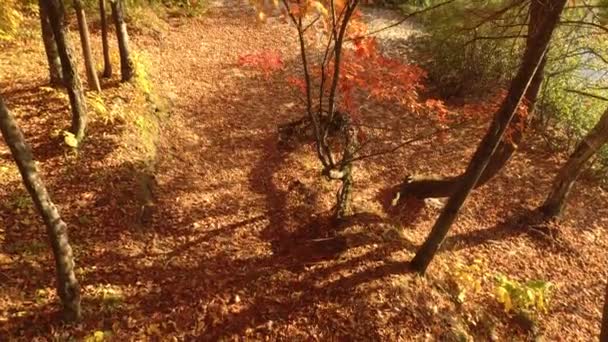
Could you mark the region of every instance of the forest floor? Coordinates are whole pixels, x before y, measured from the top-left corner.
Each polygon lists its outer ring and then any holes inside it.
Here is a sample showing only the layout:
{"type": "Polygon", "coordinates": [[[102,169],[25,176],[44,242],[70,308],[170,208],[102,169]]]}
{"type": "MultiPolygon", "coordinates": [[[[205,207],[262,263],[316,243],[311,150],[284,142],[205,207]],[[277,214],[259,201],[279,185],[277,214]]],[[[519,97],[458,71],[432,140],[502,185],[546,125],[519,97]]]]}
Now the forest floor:
{"type": "MultiPolygon", "coordinates": [[[[163,104],[152,104],[129,85],[119,85],[116,77],[103,81],[105,110],[95,110],[86,141],[77,155],[62,143],[61,130],[69,125],[66,95],[46,87],[45,60],[41,41],[33,34],[3,48],[0,60],[0,89],[33,149],[41,173],[70,228],[83,295],[84,321],[69,327],[57,322],[58,303],[54,291],[54,264],[43,229],[22,186],[7,147],[0,147],[0,340],[62,339],[90,337],[99,331],[118,340],[235,340],[444,340],[469,335],[477,339],[528,340],[532,335],[521,321],[505,312],[494,297],[495,276],[501,274],[521,280],[542,279],[556,284],[549,310],[538,317],[536,333],[552,341],[588,341],[598,334],[608,263],[608,193],[591,179],[583,177],[575,187],[564,219],[552,228],[554,237],[530,228],[517,219],[540,204],[565,156],[548,151],[541,142],[530,138],[498,177],[472,194],[426,277],[418,277],[406,267],[440,211],[443,201],[410,202],[398,210],[385,210],[387,191],[411,173],[455,174],[461,172],[484,130],[483,123],[467,126],[443,140],[429,139],[356,165],[354,216],[337,226],[328,219],[338,185],[323,180],[311,144],[303,144],[288,151],[277,148],[277,125],[302,116],[302,106],[286,79],[299,71],[295,31],[275,17],[261,24],[243,3],[214,3],[201,18],[172,17],[158,31],[132,30],[133,47],[139,52],[138,60],[148,66],[153,91],[163,104]],[[477,260],[481,269],[470,275],[482,284],[459,304],[452,286],[455,264],[469,265],[477,260]],[[282,56],[285,68],[268,74],[238,65],[239,56],[272,50],[282,56]]],[[[370,101],[361,115],[382,128],[368,131],[372,139],[388,142],[408,139],[434,125],[430,120],[410,115],[395,105],[370,101]]],[[[390,11],[368,11],[375,24],[391,20],[390,11]]],[[[382,39],[385,47],[400,46],[399,35],[388,32],[382,39]]],[[[93,45],[99,46],[98,30],[93,28],[93,45]]]]}

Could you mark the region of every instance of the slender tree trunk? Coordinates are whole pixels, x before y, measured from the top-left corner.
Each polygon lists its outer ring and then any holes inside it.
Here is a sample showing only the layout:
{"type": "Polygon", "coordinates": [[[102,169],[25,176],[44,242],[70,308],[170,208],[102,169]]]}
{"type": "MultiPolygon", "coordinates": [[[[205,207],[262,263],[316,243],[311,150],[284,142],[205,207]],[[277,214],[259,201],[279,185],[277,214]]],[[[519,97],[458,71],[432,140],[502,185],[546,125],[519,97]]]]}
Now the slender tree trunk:
{"type": "Polygon", "coordinates": [[[74,260],[71,247],[68,239],[67,226],[62,220],[43,183],[37,172],[31,152],[22,134],[7,108],[2,98],[0,96],[0,130],[9,148],[21,174],[23,182],[31,197],[47,228],[47,233],[52,249],[56,263],[57,283],[57,291],[63,305],[64,317],[67,321],[74,321],[80,319],[81,314],[79,285],[74,272],[74,260]]]}
{"type": "Polygon", "coordinates": [[[584,166],[592,156],[596,154],[601,147],[608,142],[608,108],[603,114],[599,121],[594,127],[583,139],[578,145],[565,164],[560,170],[554,182],[551,192],[540,209],[543,214],[548,218],[552,218],[560,216],[564,207],[569,193],[573,185],[579,176],[584,166]]]}
{"type": "Polygon", "coordinates": [[[69,40],[66,30],[63,24],[64,12],[63,4],[61,0],[42,0],[49,18],[53,31],[62,67],[64,84],[67,90],[72,112],[72,118],[71,131],[79,142],[84,138],[87,120],[86,104],[79,75],[78,75],[69,40]]]}
{"type": "MultiPolygon", "coordinates": [[[[523,139],[525,131],[535,113],[534,109],[544,78],[544,71],[547,60],[546,55],[538,66],[525,95],[525,103],[528,107],[528,117],[515,116],[511,124],[514,129],[511,139],[501,141],[476,185],[475,188],[484,185],[500,172],[508,162],[523,139]]],[[[400,193],[400,198],[411,196],[419,198],[436,198],[452,196],[462,183],[464,174],[448,177],[424,176],[409,176],[401,186],[400,193]]],[[[533,0],[530,5],[530,14],[528,34],[526,41],[526,49],[530,49],[537,42],[534,38],[547,11],[547,6],[539,0],[533,0]]]]}
{"type": "Polygon", "coordinates": [[[466,170],[460,186],[449,199],[426,240],[416,254],[411,263],[413,268],[420,273],[424,273],[437,251],[440,247],[464,202],[482,175],[505,132],[516,113],[517,109],[524,97],[537,69],[542,62],[552,35],[567,0],[554,0],[545,2],[547,13],[540,28],[534,35],[535,43],[525,50],[521,65],[511,84],[508,94],[497,113],[490,127],[474,155],[466,170]]]}
{"type": "Polygon", "coordinates": [[[101,35],[103,52],[104,66],[104,70],[102,74],[103,78],[110,78],[112,75],[112,69],[109,50],[108,35],[108,27],[106,9],[105,0],[99,0],[99,6],[101,22],[101,35]]]}
{"type": "MultiPolygon", "coordinates": [[[[352,214],[352,195],[354,179],[352,174],[353,166],[353,162],[348,162],[342,166],[340,171],[342,174],[341,180],[342,184],[337,194],[337,201],[336,208],[337,208],[335,216],[338,219],[342,219],[352,214]]],[[[344,121],[342,130],[344,131],[344,155],[343,160],[348,161],[354,157],[358,147],[359,146],[356,129],[350,123],[350,118],[345,115],[344,117],[344,121]]]]}
{"type": "Polygon", "coordinates": [[[62,74],[61,63],[57,49],[53,32],[48,16],[48,14],[42,3],[43,0],[39,0],[39,12],[41,24],[42,37],[49,66],[50,82],[51,86],[58,86],[62,85],[62,74]]]}
{"type": "Polygon", "coordinates": [[[101,88],[95,67],[90,45],[90,36],[86,19],[86,15],[81,0],[74,0],[74,5],[76,12],[78,24],[86,71],[89,89],[101,92],[101,88]]]}
{"type": "Polygon", "coordinates": [[[600,336],[599,340],[600,342],[604,342],[608,341],[608,283],[607,285],[604,300],[603,312],[601,328],[600,336]]]}
{"type": "Polygon", "coordinates": [[[121,70],[121,78],[123,82],[127,82],[131,80],[134,74],[134,68],[133,63],[130,57],[129,41],[126,24],[124,20],[123,5],[122,0],[111,0],[112,15],[117,35],[120,58],[121,70]]]}

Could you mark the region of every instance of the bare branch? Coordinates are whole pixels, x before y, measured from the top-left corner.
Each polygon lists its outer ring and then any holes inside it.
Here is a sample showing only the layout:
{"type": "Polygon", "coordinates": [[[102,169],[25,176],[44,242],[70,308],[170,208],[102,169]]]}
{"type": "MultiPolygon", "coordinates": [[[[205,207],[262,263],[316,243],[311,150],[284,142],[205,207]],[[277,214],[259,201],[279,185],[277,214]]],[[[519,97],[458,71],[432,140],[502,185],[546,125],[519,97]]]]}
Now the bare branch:
{"type": "Polygon", "coordinates": [[[584,96],[593,98],[604,101],[608,101],[608,98],[600,95],[589,93],[587,92],[574,89],[564,89],[566,92],[578,94],[584,96]]]}
{"type": "Polygon", "coordinates": [[[370,36],[374,35],[381,32],[400,25],[409,19],[415,16],[431,11],[449,4],[454,2],[457,0],[448,0],[443,2],[436,5],[432,6],[410,13],[401,19],[394,23],[386,26],[382,28],[375,30],[359,36],[353,37],[347,40],[348,41],[360,39],[370,36]]]}
{"type": "Polygon", "coordinates": [[[603,26],[597,23],[584,21],[582,20],[562,20],[561,22],[560,20],[560,24],[566,25],[585,26],[589,26],[597,29],[602,31],[606,33],[608,33],[608,27],[603,26]]]}
{"type": "Polygon", "coordinates": [[[528,35],[518,34],[514,35],[496,36],[477,36],[470,40],[466,42],[465,42],[464,46],[470,45],[472,43],[479,40],[492,40],[513,39],[523,39],[528,37],[528,35]]]}
{"type": "Polygon", "coordinates": [[[311,27],[319,20],[321,16],[319,14],[317,17],[310,22],[307,26],[303,28],[302,32],[304,33],[305,32],[311,27]]]}
{"type": "Polygon", "coordinates": [[[343,165],[357,161],[370,158],[388,154],[393,153],[402,148],[413,143],[430,138],[438,134],[451,130],[462,127],[469,123],[468,121],[464,121],[454,126],[449,127],[425,132],[403,142],[391,148],[372,153],[365,155],[359,156],[342,162],[343,165]]]}
{"type": "Polygon", "coordinates": [[[526,1],[520,0],[516,1],[514,1],[510,4],[501,9],[495,11],[488,16],[486,17],[482,17],[482,18],[478,23],[473,26],[469,27],[465,27],[461,30],[474,30],[482,26],[487,23],[495,20],[499,18],[504,14],[513,8],[525,2],[526,1]]]}

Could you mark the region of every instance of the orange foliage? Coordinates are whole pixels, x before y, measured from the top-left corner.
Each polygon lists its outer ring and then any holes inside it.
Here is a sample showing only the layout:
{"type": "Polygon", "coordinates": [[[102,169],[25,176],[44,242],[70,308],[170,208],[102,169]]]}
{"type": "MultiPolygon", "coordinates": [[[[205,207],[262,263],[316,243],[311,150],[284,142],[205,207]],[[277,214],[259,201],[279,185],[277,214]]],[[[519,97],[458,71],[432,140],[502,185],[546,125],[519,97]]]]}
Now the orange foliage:
{"type": "MultiPolygon", "coordinates": [[[[343,49],[338,85],[337,110],[347,112],[353,116],[358,114],[361,103],[357,102],[370,98],[398,103],[413,113],[427,113],[434,110],[439,117],[447,116],[447,110],[442,101],[437,100],[421,102],[419,98],[419,92],[425,89],[423,82],[427,73],[417,65],[403,63],[397,60],[386,57],[377,52],[375,38],[356,39],[353,48],[343,49]]],[[[311,66],[313,87],[320,87],[320,80],[324,75],[323,94],[328,95],[333,80],[334,70],[334,64],[330,63],[324,70],[320,65],[311,66]]],[[[293,85],[297,87],[300,92],[305,93],[306,86],[303,80],[292,76],[287,80],[293,85]]]]}
{"type": "MultiPolygon", "coordinates": [[[[501,89],[491,97],[483,101],[465,105],[461,111],[462,116],[464,119],[475,120],[482,119],[485,121],[498,111],[507,94],[506,89],[501,89]]],[[[516,115],[507,129],[503,139],[508,142],[515,144],[514,138],[514,134],[525,131],[526,125],[526,119],[528,116],[528,104],[521,102],[517,110],[516,115]]]]}
{"type": "MultiPolygon", "coordinates": [[[[335,100],[336,110],[348,113],[356,120],[363,101],[370,98],[377,100],[397,103],[410,113],[421,114],[432,114],[437,122],[444,124],[448,122],[448,110],[442,101],[436,99],[424,101],[419,98],[419,93],[425,90],[424,83],[426,73],[421,67],[384,56],[378,50],[378,45],[375,38],[366,36],[368,29],[361,17],[360,11],[354,10],[348,21],[341,48],[339,78],[337,83],[335,100]]],[[[308,23],[320,18],[321,27],[309,27],[318,30],[327,40],[323,42],[313,38],[306,49],[316,49],[322,53],[329,42],[333,43],[346,17],[345,12],[355,4],[350,0],[303,0],[299,1],[287,0],[282,14],[292,16],[296,26],[309,28],[308,23]],[[298,19],[302,19],[302,24],[297,23],[298,19]]],[[[325,64],[309,62],[311,94],[324,95],[320,101],[324,107],[328,104],[335,71],[335,63],[336,47],[330,44],[329,59],[325,64]]],[[[239,64],[261,68],[266,73],[282,66],[282,60],[272,55],[257,54],[239,57],[239,64]]],[[[302,77],[289,76],[287,81],[302,93],[306,93],[306,84],[302,77]]]]}
{"type": "Polygon", "coordinates": [[[248,54],[239,56],[237,63],[240,66],[252,67],[261,70],[268,76],[271,72],[282,69],[284,66],[284,62],[279,52],[273,51],[263,51],[261,52],[248,54]]]}

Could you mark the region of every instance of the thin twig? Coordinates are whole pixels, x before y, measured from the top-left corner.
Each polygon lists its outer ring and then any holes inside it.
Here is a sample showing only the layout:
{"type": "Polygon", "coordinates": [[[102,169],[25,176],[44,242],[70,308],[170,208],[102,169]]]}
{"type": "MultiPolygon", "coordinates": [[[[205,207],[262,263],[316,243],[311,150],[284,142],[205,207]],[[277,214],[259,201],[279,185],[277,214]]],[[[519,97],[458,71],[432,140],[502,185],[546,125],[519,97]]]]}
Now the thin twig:
{"type": "Polygon", "coordinates": [[[331,162],[331,158],[328,160],[326,155],[325,155],[320,143],[321,134],[320,129],[320,124],[318,121],[318,117],[312,113],[312,105],[311,82],[310,74],[308,68],[308,64],[306,50],[304,33],[302,30],[302,18],[296,18],[294,14],[291,11],[289,4],[287,0],[283,0],[283,3],[286,8],[287,12],[298,31],[298,35],[301,55],[303,65],[306,88],[307,112],[313,124],[313,129],[317,143],[317,153],[320,160],[324,167],[327,167],[334,164],[331,162]]]}
{"type": "Polygon", "coordinates": [[[436,129],[430,132],[427,132],[416,136],[408,140],[389,149],[384,150],[353,158],[349,160],[341,162],[343,165],[364,159],[366,159],[383,155],[393,153],[402,148],[415,142],[421,141],[441,133],[458,128],[462,127],[469,123],[468,121],[464,121],[454,126],[440,129],[436,129]]]}
{"type": "Polygon", "coordinates": [[[571,93],[579,94],[580,95],[589,97],[597,99],[604,101],[608,101],[608,98],[600,95],[589,93],[587,92],[574,89],[564,89],[564,91],[571,93]]]}
{"type": "Polygon", "coordinates": [[[448,0],[439,4],[429,7],[410,13],[398,21],[392,24],[386,26],[382,28],[369,32],[363,35],[357,36],[346,40],[349,41],[360,39],[370,36],[374,35],[381,32],[400,25],[409,19],[415,16],[431,11],[449,4],[457,0],[448,0]]]}
{"type": "Polygon", "coordinates": [[[589,26],[600,30],[606,32],[604,33],[608,33],[608,27],[605,27],[597,23],[592,22],[588,22],[581,20],[563,20],[559,22],[561,23],[560,24],[568,25],[583,26],[589,26]]]}
{"type": "Polygon", "coordinates": [[[317,17],[310,22],[307,26],[303,28],[302,32],[304,33],[305,32],[320,19],[320,15],[317,16],[317,17]]]}

